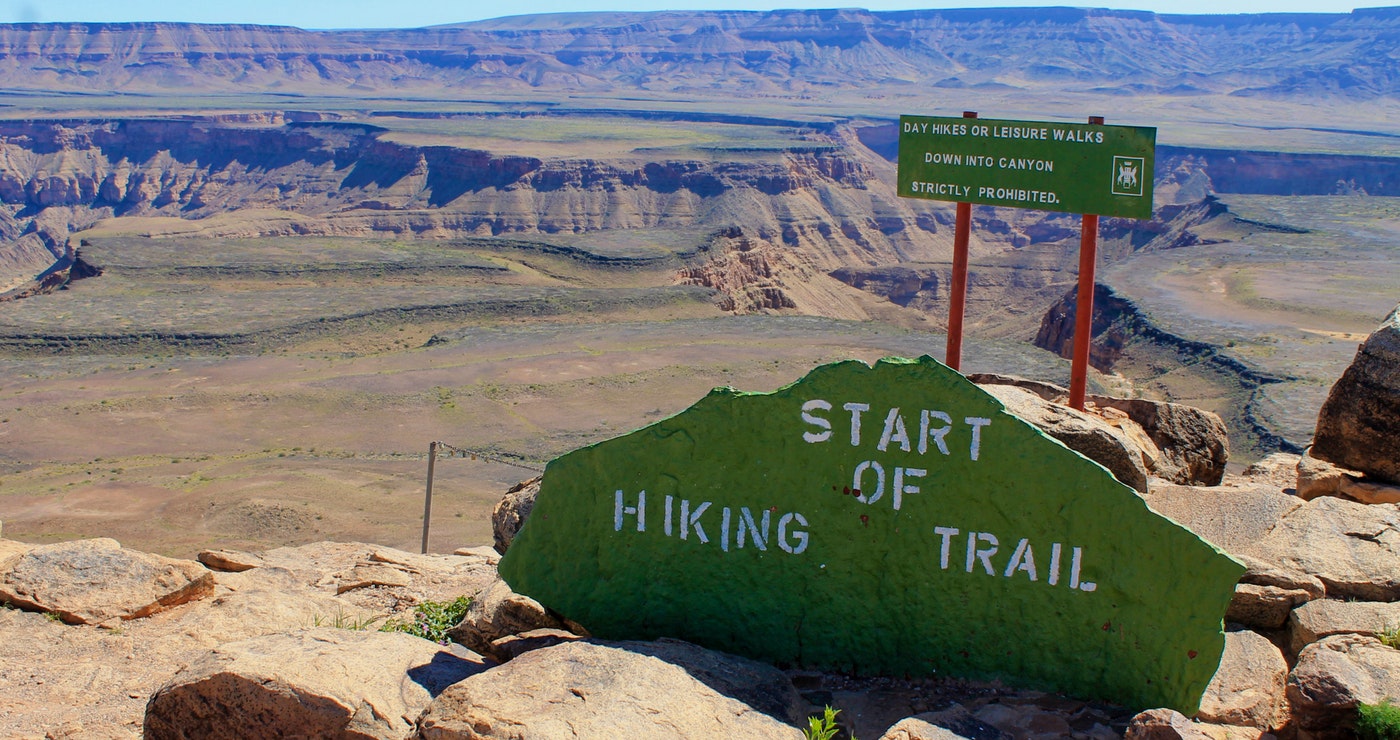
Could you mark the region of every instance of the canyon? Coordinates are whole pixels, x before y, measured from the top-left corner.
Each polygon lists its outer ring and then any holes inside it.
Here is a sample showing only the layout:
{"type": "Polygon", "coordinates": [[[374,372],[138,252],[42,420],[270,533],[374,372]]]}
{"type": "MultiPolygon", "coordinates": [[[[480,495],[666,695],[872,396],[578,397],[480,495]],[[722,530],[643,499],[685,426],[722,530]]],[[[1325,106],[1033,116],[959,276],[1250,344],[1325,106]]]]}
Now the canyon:
{"type": "MultiPolygon", "coordinates": [[[[0,363],[10,381],[0,399],[0,479],[14,492],[0,517],[39,538],[103,530],[72,511],[104,511],[138,532],[133,543],[178,552],[197,546],[277,547],[336,530],[375,538],[361,511],[394,523],[385,544],[412,546],[411,513],[383,498],[419,489],[426,440],[441,438],[527,468],[684,407],[716,381],[767,389],[825,358],[942,352],[951,271],[953,204],[900,198],[895,191],[896,115],[980,110],[985,117],[1082,120],[1086,112],[1159,129],[1152,220],[1103,219],[1092,388],[1190,402],[1225,417],[1238,461],[1306,446],[1322,395],[1400,289],[1393,247],[1400,133],[1391,101],[1398,69],[1382,51],[1400,29],[1397,10],[1204,17],[1060,8],[1016,10],[593,13],[518,17],[426,29],[318,31],[276,27],[163,24],[12,24],[0,29],[0,363]],[[165,535],[127,521],[124,506],[169,512],[165,535]],[[333,481],[346,481],[352,514],[324,505],[333,481]],[[268,487],[307,511],[269,503],[268,487]]],[[[1064,383],[1080,221],[1072,214],[974,207],[968,368],[1064,383]]],[[[494,462],[457,478],[473,508],[520,473],[494,462]]],[[[469,522],[450,522],[450,536],[475,537],[469,522]]]]}

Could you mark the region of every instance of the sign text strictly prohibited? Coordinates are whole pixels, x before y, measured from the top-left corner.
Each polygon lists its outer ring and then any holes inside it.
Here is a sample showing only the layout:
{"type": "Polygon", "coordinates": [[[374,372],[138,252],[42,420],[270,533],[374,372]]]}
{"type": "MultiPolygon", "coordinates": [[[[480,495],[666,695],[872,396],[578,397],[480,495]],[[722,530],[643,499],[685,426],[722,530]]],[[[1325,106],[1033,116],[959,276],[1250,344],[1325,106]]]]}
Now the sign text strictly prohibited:
{"type": "Polygon", "coordinates": [[[941,117],[900,116],[898,187],[900,196],[986,205],[1145,219],[1152,216],[1152,182],[1156,128],[1141,127],[941,117]]]}

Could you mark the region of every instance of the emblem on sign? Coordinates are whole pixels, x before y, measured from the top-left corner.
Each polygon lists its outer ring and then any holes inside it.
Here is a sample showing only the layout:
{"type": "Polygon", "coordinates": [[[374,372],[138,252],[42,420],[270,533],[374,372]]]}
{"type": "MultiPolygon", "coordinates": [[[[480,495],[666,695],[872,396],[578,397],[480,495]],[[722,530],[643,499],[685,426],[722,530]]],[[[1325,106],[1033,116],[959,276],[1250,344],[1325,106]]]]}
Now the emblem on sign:
{"type": "Polygon", "coordinates": [[[1143,196],[1143,185],[1142,174],[1144,166],[1144,158],[1115,156],[1113,162],[1113,183],[1111,191],[1114,195],[1143,196]]]}

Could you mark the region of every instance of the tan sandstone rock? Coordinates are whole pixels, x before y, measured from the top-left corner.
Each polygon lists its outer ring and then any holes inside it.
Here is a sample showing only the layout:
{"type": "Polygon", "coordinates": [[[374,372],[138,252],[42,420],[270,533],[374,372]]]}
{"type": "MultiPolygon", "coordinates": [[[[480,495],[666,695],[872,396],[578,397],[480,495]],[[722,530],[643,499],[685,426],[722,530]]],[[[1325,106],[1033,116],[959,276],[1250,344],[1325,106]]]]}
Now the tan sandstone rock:
{"type": "Polygon", "coordinates": [[[147,705],[143,729],[146,740],[200,738],[210,740],[283,737],[371,738],[401,740],[412,731],[415,719],[443,689],[486,668],[478,655],[456,654],[434,643],[404,634],[323,628],[276,635],[221,645],[182,670],[152,696],[147,705]]]}
{"type": "Polygon", "coordinates": [[[1306,647],[1299,656],[1297,664],[1288,680],[1287,693],[1293,717],[1298,728],[1317,740],[1329,740],[1353,737],[1356,706],[1360,703],[1377,703],[1387,697],[1400,697],[1400,650],[1385,646],[1372,636],[1344,634],[1327,637],[1306,647]]]}
{"type": "Polygon", "coordinates": [[[1309,500],[1322,496],[1339,496],[1369,504],[1400,503],[1400,485],[1382,483],[1367,479],[1363,473],[1347,469],[1305,454],[1300,459],[1297,469],[1297,491],[1299,497],[1309,500]]]}
{"type": "Polygon", "coordinates": [[[521,482],[509,489],[493,509],[492,520],[494,546],[497,552],[503,555],[531,512],[538,494],[542,477],[538,476],[529,480],[521,482]]]}
{"type": "Polygon", "coordinates": [[[1219,669],[1204,693],[1197,718],[1208,723],[1249,727],[1264,731],[1276,729],[1286,724],[1288,717],[1288,705],[1285,695],[1285,686],[1289,670],[1287,662],[1278,647],[1262,636],[1249,630],[1227,632],[1225,649],[1219,669]]]}
{"type": "Polygon", "coordinates": [[[1145,450],[1121,430],[1092,415],[1046,401],[1035,393],[1015,386],[991,385],[982,387],[1003,403],[1011,413],[1037,427],[1066,446],[1104,466],[1121,482],[1141,492],[1147,491],[1148,461],[1155,456],[1155,451],[1145,450]]]}
{"type": "Polygon", "coordinates": [[[228,572],[243,572],[264,565],[264,561],[258,556],[247,552],[228,550],[204,550],[197,554],[196,559],[207,567],[212,570],[228,572]]]}
{"type": "Polygon", "coordinates": [[[579,635],[562,629],[542,628],[499,638],[491,642],[491,655],[504,662],[513,659],[526,652],[552,646],[560,643],[586,639],[579,635]]]}
{"type": "Polygon", "coordinates": [[[803,736],[777,704],[797,703],[796,693],[785,675],[770,666],[680,643],[661,658],[647,653],[650,643],[597,643],[575,642],[529,652],[514,660],[450,686],[434,701],[418,723],[423,740],[471,739],[476,740],[575,740],[615,738],[647,738],[757,740],[800,740],[803,736]],[[775,690],[788,698],[777,700],[770,698],[775,690]],[[769,715],[755,706],[767,703],[769,715]]]}
{"type": "Polygon", "coordinates": [[[1214,740],[1205,730],[1191,722],[1191,720],[1180,713],[1169,709],[1152,709],[1140,713],[1133,718],[1124,736],[1125,740],[1214,740]]]}
{"type": "Polygon", "coordinates": [[[1317,577],[1299,570],[1285,567],[1265,561],[1247,554],[1238,554],[1234,556],[1246,566],[1246,573],[1240,578],[1240,583],[1271,586],[1286,590],[1300,590],[1309,594],[1309,600],[1325,597],[1325,586],[1317,577]]]}
{"type": "Polygon", "coordinates": [[[569,630],[569,626],[561,619],[548,612],[538,601],[512,591],[507,583],[498,578],[474,597],[462,621],[447,632],[450,638],[476,652],[509,661],[509,654],[495,655],[492,643],[502,638],[541,629],[569,630]]]}
{"type": "Polygon", "coordinates": [[[1261,482],[1267,482],[1278,487],[1282,491],[1289,493],[1292,488],[1296,493],[1297,469],[1301,456],[1294,453],[1276,452],[1248,466],[1239,476],[1261,482]]]}
{"type": "Polygon", "coordinates": [[[929,723],[917,716],[904,719],[889,729],[879,740],[968,740],[965,736],[953,732],[949,730],[929,723]]]}
{"type": "Polygon", "coordinates": [[[377,586],[402,588],[411,585],[412,580],[409,574],[403,570],[389,565],[376,563],[368,563],[355,565],[349,573],[338,576],[337,592],[342,593],[356,589],[377,586]]]}
{"type": "Polygon", "coordinates": [[[18,607],[53,613],[68,624],[93,624],[115,619],[134,619],[208,595],[214,588],[213,573],[198,563],[125,549],[116,540],[101,538],[35,546],[20,556],[5,561],[5,571],[0,574],[0,602],[8,602],[18,607]]]}
{"type": "Polygon", "coordinates": [[[1282,519],[1300,506],[1301,501],[1264,482],[1206,487],[1182,486],[1154,481],[1143,498],[1152,510],[1177,522],[1199,536],[1233,555],[1246,552],[1269,533],[1282,519]]]}
{"type": "Polygon", "coordinates": [[[1283,517],[1276,527],[1250,549],[1249,554],[1274,565],[1315,575],[1324,585],[1329,597],[1384,601],[1400,600],[1400,506],[1389,504],[1367,505],[1330,497],[1322,497],[1309,502],[1283,517]]]}
{"type": "Polygon", "coordinates": [[[1376,329],[1361,346],[1354,360],[1331,390],[1319,413],[1312,451],[1312,456],[1364,473],[1382,483],[1400,484],[1400,420],[1400,305],[1376,329]]]}
{"type": "Polygon", "coordinates": [[[1152,475],[1178,484],[1211,486],[1218,485],[1224,476],[1229,454],[1228,432],[1221,418],[1215,413],[1182,404],[1142,399],[1127,399],[1104,396],[1090,396],[1087,400],[1103,408],[1110,408],[1122,411],[1146,433],[1160,453],[1150,466],[1152,475]]]}
{"type": "Polygon", "coordinates": [[[1307,603],[1293,611],[1288,619],[1289,647],[1297,655],[1308,645],[1329,636],[1339,634],[1359,634],[1376,636],[1387,630],[1400,627],[1400,603],[1388,603],[1324,599],[1307,603]]]}
{"type": "Polygon", "coordinates": [[[1275,630],[1283,627],[1294,607],[1311,599],[1309,592],[1299,589],[1286,589],[1273,586],[1238,583],[1225,617],[1226,621],[1240,624],[1253,629],[1275,630]]]}

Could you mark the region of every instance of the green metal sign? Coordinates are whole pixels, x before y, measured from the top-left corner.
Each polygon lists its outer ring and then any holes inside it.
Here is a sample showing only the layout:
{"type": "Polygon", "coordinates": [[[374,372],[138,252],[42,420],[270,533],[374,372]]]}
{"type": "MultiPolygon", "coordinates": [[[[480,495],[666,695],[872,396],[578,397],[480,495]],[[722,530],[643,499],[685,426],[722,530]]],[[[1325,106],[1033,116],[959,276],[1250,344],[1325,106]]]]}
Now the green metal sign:
{"type": "Polygon", "coordinates": [[[898,191],[901,196],[999,206],[1146,219],[1151,218],[1156,128],[1144,127],[941,117],[902,116],[900,120],[898,191]]]}
{"type": "Polygon", "coordinates": [[[1193,714],[1223,652],[1222,618],[1243,567],[1184,528],[1150,511],[1141,498],[1099,466],[1007,412],[997,399],[930,357],[829,364],[768,395],[718,389],[681,414],[618,438],[570,453],[550,462],[531,517],[498,566],[508,584],[607,639],[674,637],[776,663],[875,673],[994,678],[1142,708],[1166,706],[1193,714]]]}

